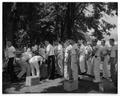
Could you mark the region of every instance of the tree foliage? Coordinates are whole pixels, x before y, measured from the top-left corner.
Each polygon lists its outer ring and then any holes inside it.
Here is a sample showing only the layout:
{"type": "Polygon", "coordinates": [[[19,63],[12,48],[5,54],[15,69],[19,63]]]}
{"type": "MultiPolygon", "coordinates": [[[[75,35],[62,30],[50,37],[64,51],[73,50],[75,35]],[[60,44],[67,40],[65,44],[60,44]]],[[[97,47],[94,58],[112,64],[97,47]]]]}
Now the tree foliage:
{"type": "MultiPolygon", "coordinates": [[[[117,14],[118,4],[115,2],[109,3],[97,2],[87,2],[67,3],[48,3],[42,2],[44,3],[6,3],[2,4],[7,6],[4,7],[4,11],[5,13],[10,15],[4,15],[5,17],[3,18],[8,18],[7,21],[3,21],[6,23],[11,22],[13,23],[13,28],[14,38],[12,39],[15,39],[16,43],[19,41],[19,43],[25,43],[27,44],[28,42],[33,43],[39,43],[39,42],[47,39],[48,40],[52,41],[56,40],[60,40],[64,41],[66,39],[71,38],[82,39],[86,39],[86,35],[89,31],[89,30],[93,29],[95,31],[91,35],[97,38],[97,39],[101,39],[103,38],[103,34],[109,34],[109,30],[112,28],[115,28],[115,25],[109,23],[104,20],[101,20],[104,14],[110,15],[114,15],[111,13],[114,11],[116,11],[116,16],[117,14]],[[9,11],[7,10],[8,8],[7,7],[9,4],[9,11]],[[22,29],[22,33],[21,31],[22,29]]],[[[6,26],[9,27],[9,25],[6,26]]]]}

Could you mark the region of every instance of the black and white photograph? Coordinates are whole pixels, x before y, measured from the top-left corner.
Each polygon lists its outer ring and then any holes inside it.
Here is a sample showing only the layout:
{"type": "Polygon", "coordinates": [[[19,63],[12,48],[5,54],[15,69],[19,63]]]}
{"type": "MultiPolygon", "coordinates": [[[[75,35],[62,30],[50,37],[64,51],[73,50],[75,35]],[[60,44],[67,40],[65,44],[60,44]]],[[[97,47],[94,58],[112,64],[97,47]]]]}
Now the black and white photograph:
{"type": "Polygon", "coordinates": [[[118,31],[118,2],[110,2],[106,0],[106,2],[56,2],[40,2],[42,1],[34,2],[2,2],[2,62],[1,67],[2,65],[2,94],[31,94],[54,93],[66,93],[89,94],[118,94],[118,31]]]}

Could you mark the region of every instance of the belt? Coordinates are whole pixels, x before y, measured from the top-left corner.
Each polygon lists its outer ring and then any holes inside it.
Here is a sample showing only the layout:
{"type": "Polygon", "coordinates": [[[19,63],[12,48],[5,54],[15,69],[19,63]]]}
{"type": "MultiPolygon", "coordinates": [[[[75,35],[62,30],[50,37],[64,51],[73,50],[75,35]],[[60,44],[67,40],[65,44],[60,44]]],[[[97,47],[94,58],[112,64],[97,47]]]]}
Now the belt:
{"type": "Polygon", "coordinates": [[[100,57],[100,56],[95,55],[95,58],[100,57]]]}

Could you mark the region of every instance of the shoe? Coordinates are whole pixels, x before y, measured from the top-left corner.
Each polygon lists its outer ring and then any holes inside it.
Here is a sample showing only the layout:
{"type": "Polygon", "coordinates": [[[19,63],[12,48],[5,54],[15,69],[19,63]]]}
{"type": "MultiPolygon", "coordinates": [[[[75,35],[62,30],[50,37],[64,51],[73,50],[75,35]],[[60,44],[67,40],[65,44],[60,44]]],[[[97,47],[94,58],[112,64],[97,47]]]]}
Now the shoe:
{"type": "Polygon", "coordinates": [[[15,81],[11,81],[11,83],[18,83],[20,81],[13,80],[15,81]]]}
{"type": "Polygon", "coordinates": [[[98,80],[95,80],[94,78],[93,82],[96,83],[100,83],[102,81],[98,80]]]}
{"type": "Polygon", "coordinates": [[[102,77],[102,78],[107,80],[112,81],[110,77],[102,77]]]}
{"type": "Polygon", "coordinates": [[[79,79],[83,79],[83,75],[79,75],[78,77],[79,79]]]}

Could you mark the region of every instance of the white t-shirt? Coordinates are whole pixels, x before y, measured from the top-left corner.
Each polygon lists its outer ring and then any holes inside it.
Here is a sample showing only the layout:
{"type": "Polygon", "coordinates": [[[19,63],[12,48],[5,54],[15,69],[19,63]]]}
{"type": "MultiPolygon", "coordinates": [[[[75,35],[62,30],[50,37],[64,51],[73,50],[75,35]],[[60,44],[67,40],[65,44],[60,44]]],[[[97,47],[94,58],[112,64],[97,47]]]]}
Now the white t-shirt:
{"type": "Polygon", "coordinates": [[[86,54],[88,54],[92,52],[92,48],[89,44],[87,47],[86,45],[86,54]]]}
{"type": "Polygon", "coordinates": [[[78,47],[77,44],[75,44],[72,46],[71,53],[72,54],[77,54],[76,51],[77,49],[78,51],[78,47]]]}
{"type": "Polygon", "coordinates": [[[117,47],[118,49],[117,45],[115,45],[111,47],[111,52],[110,57],[116,57],[116,50],[118,50],[117,47]]]}
{"type": "Polygon", "coordinates": [[[106,46],[101,46],[103,45],[100,46],[102,55],[105,55],[107,53],[108,47],[106,46]]]}
{"type": "Polygon", "coordinates": [[[54,47],[50,44],[46,47],[46,51],[48,55],[49,56],[54,55],[54,47]]]}
{"type": "MultiPolygon", "coordinates": [[[[94,47],[96,51],[95,54],[96,56],[100,56],[101,54],[101,47],[98,45],[94,46],[94,47]]],[[[94,50],[93,49],[93,51],[94,51],[94,50]]]]}
{"type": "Polygon", "coordinates": [[[82,44],[80,47],[79,52],[80,50],[80,55],[85,55],[86,53],[86,47],[82,44]]]}
{"type": "Polygon", "coordinates": [[[32,58],[32,53],[30,52],[24,52],[22,55],[21,60],[24,61],[28,60],[28,59],[32,58]]]}
{"type": "Polygon", "coordinates": [[[36,64],[34,63],[38,63],[39,60],[42,64],[43,58],[40,56],[33,56],[29,61],[29,63],[36,64]]]}
{"type": "Polygon", "coordinates": [[[32,51],[37,51],[37,45],[36,45],[32,47],[32,51]]]}
{"type": "Polygon", "coordinates": [[[68,50],[69,52],[72,48],[72,45],[68,45],[70,46],[66,47],[65,52],[65,62],[68,56],[68,50]]]}
{"type": "Polygon", "coordinates": [[[57,48],[58,53],[62,53],[63,49],[61,44],[59,44],[57,48]]]}
{"type": "Polygon", "coordinates": [[[17,50],[12,46],[10,47],[8,47],[6,51],[6,55],[10,58],[15,57],[15,53],[13,53],[17,50]]]}

